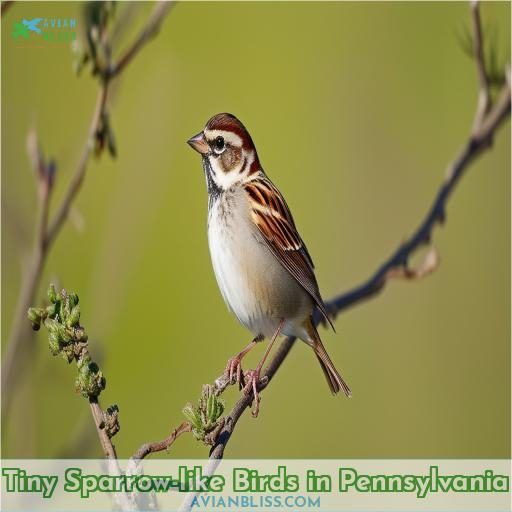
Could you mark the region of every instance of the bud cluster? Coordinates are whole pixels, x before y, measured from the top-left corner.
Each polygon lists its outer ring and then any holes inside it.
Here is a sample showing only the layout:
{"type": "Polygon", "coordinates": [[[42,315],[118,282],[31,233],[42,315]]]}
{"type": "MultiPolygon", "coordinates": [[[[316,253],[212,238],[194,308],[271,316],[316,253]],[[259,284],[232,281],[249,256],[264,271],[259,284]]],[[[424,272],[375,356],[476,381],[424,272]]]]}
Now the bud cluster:
{"type": "Polygon", "coordinates": [[[213,444],[214,440],[211,435],[221,427],[223,423],[222,415],[225,408],[224,402],[216,393],[213,386],[207,384],[202,387],[202,394],[196,407],[188,403],[183,410],[183,414],[190,423],[192,427],[192,433],[195,438],[208,444],[213,444]]]}
{"type": "Polygon", "coordinates": [[[77,363],[78,374],[75,384],[76,390],[87,398],[97,398],[106,387],[106,380],[98,366],[90,357],[87,347],[88,336],[85,330],[80,324],[80,311],[79,298],[76,293],[69,293],[64,289],[59,292],[51,284],[48,290],[48,298],[51,304],[45,308],[29,308],[28,316],[34,330],[39,330],[42,324],[48,331],[49,350],[55,356],[60,355],[70,363],[75,359],[77,363]]]}

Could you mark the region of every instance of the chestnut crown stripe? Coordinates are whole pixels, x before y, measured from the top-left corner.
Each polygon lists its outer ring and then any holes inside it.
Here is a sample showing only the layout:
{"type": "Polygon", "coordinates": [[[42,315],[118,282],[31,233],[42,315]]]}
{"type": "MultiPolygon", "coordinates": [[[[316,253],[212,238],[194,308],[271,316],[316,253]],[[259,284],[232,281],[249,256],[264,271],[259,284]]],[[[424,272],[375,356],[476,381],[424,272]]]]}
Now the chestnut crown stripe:
{"type": "Polygon", "coordinates": [[[252,139],[242,122],[233,115],[228,113],[221,113],[210,118],[205,127],[205,132],[229,132],[238,136],[241,140],[243,149],[248,151],[253,150],[254,152],[254,160],[251,165],[249,172],[250,175],[260,170],[260,165],[255,147],[252,139]]]}

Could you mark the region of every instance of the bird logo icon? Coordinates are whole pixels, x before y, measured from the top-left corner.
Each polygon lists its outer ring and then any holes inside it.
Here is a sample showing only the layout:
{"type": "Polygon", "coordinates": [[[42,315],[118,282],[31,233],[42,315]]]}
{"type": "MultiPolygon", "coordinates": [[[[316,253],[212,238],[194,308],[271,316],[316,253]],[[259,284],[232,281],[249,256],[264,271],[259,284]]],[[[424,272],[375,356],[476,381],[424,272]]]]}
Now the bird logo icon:
{"type": "Polygon", "coordinates": [[[20,22],[14,22],[14,31],[12,32],[12,36],[15,40],[19,37],[26,39],[30,38],[29,37],[29,33],[34,32],[37,34],[41,34],[41,30],[38,26],[42,19],[43,18],[35,18],[31,20],[24,19],[20,22]]]}

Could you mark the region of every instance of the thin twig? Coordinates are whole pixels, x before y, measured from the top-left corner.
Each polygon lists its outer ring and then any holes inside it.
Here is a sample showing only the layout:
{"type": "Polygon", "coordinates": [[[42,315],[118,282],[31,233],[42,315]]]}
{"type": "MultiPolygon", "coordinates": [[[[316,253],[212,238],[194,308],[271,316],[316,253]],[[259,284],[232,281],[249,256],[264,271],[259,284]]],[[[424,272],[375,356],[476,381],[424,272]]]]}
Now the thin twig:
{"type": "Polygon", "coordinates": [[[102,409],[100,406],[97,398],[90,398],[89,401],[90,406],[92,415],[95,423],[98,435],[104,454],[107,459],[117,459],[117,454],[114,446],[106,431],[105,426],[104,414],[102,409]]]}
{"type": "Polygon", "coordinates": [[[444,220],[446,203],[457,183],[469,166],[481,152],[489,147],[489,142],[500,125],[510,114],[510,88],[505,86],[498,101],[485,120],[475,136],[470,138],[459,155],[450,167],[447,178],[440,188],[431,209],[422,223],[410,239],[398,248],[388,260],[363,284],[327,302],[328,310],[335,314],[361,301],[371,297],[382,290],[390,277],[390,270],[405,266],[412,253],[422,245],[430,241],[432,232],[436,225],[444,220]]]}
{"type": "Polygon", "coordinates": [[[143,46],[157,34],[164,18],[175,4],[173,1],[161,1],[156,6],[147,24],[133,43],[122,55],[118,60],[117,64],[113,65],[109,72],[109,76],[112,77],[116,76],[121,73],[143,46]]]}
{"type": "Polygon", "coordinates": [[[96,135],[106,108],[110,81],[119,75],[126,65],[131,61],[158,30],[170,7],[170,2],[160,2],[155,7],[147,23],[128,51],[113,68],[115,73],[105,72],[102,79],[88,134],[81,157],[73,174],[65,194],[51,222],[47,225],[47,219],[49,204],[49,198],[41,205],[34,246],[28,267],[25,273],[15,312],[12,326],[2,364],[2,415],[6,414],[10,406],[15,388],[15,379],[22,374],[19,367],[25,348],[29,345],[32,335],[26,320],[26,314],[28,309],[34,301],[34,297],[40,283],[41,275],[51,247],[68,216],[72,205],[82,185],[94,145],[96,135]]]}
{"type": "Polygon", "coordinates": [[[136,451],[131,459],[140,460],[151,454],[170,449],[169,448],[179,436],[183,434],[191,431],[191,425],[189,422],[185,421],[176,428],[171,433],[168,437],[161,441],[150,443],[145,443],[136,451]]]}
{"type": "Polygon", "coordinates": [[[471,14],[473,29],[473,56],[475,61],[479,87],[478,99],[473,128],[473,131],[479,127],[488,111],[490,104],[490,97],[489,82],[485,66],[484,45],[481,19],[479,1],[473,0],[470,2],[471,8],[471,14]]]}
{"type": "Polygon", "coordinates": [[[2,388],[4,392],[2,398],[2,414],[8,410],[13,392],[12,388],[17,360],[23,340],[32,339],[32,332],[29,327],[26,317],[27,311],[33,301],[34,296],[38,287],[44,264],[46,252],[46,235],[48,220],[49,205],[52,187],[51,180],[39,149],[36,132],[31,130],[27,138],[27,152],[36,177],[37,185],[38,212],[35,227],[34,240],[31,257],[22,285],[11,330],[2,364],[2,388]]]}
{"type": "Polygon", "coordinates": [[[83,152],[64,197],[47,231],[45,241],[47,248],[50,248],[61,228],[69,213],[71,205],[76,197],[80,189],[86,173],[89,160],[94,147],[94,138],[99,128],[102,116],[106,106],[109,87],[109,83],[107,79],[100,86],[88,133],[88,138],[83,150],[83,152]]]}

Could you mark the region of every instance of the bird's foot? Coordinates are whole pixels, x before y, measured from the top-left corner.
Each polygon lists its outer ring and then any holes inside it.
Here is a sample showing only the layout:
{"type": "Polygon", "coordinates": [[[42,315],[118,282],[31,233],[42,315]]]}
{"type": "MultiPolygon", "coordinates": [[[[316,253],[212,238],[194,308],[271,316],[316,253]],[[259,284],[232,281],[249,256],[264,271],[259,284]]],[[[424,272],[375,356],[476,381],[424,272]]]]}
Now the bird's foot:
{"type": "Polygon", "coordinates": [[[254,407],[251,412],[253,418],[257,418],[259,411],[259,407],[261,399],[258,390],[258,385],[260,381],[260,369],[253,370],[249,370],[245,375],[246,383],[243,389],[244,394],[249,395],[253,392],[254,398],[254,407]]]}
{"type": "Polygon", "coordinates": [[[242,357],[238,355],[229,359],[224,373],[228,378],[230,384],[234,384],[238,382],[240,390],[245,386],[245,382],[244,375],[241,364],[242,357]]]}

